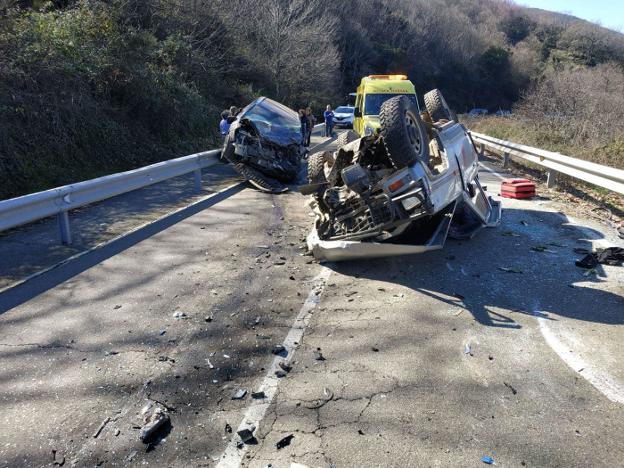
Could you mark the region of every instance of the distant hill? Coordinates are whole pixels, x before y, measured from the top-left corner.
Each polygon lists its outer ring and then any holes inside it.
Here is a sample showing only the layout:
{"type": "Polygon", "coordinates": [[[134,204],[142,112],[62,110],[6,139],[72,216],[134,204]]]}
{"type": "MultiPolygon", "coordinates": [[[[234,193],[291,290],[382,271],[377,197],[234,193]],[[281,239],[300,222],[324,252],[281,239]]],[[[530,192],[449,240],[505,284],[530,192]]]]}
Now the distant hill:
{"type": "Polygon", "coordinates": [[[462,113],[474,107],[507,110],[521,101],[522,96],[555,72],[570,69],[608,69],[615,75],[624,67],[624,35],[567,15],[523,7],[501,0],[257,0],[213,0],[206,2],[179,0],[0,0],[0,198],[138,166],[218,144],[217,124],[221,110],[232,105],[244,105],[258,95],[267,95],[294,107],[311,105],[317,113],[328,103],[341,104],[345,94],[354,90],[363,75],[394,72],[407,73],[421,95],[432,88],[440,88],[453,108],[462,113]]]}

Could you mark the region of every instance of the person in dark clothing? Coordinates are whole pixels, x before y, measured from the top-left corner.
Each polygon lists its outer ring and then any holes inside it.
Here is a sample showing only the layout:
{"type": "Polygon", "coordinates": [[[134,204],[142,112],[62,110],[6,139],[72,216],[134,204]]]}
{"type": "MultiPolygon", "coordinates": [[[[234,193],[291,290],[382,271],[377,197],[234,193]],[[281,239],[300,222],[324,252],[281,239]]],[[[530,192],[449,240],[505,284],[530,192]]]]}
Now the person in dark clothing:
{"type": "Polygon", "coordinates": [[[324,113],[325,125],[325,137],[329,137],[333,136],[333,122],[334,114],[332,110],[330,105],[327,105],[326,110],[324,113]]]}
{"type": "Polygon", "coordinates": [[[309,121],[305,113],[305,109],[300,109],[298,112],[301,125],[302,143],[305,147],[307,142],[307,137],[309,129],[309,121]]]}
{"type": "Polygon", "coordinates": [[[311,146],[310,145],[311,135],[317,120],[315,116],[313,115],[311,107],[307,107],[305,111],[306,118],[308,119],[308,128],[307,137],[305,145],[307,147],[311,146]]]}

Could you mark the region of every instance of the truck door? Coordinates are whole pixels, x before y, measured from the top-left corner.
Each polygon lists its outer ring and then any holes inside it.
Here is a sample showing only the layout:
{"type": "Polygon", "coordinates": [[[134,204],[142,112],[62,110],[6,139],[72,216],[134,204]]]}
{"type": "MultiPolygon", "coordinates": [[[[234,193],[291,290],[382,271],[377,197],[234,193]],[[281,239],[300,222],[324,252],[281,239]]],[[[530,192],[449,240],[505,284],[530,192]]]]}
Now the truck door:
{"type": "Polygon", "coordinates": [[[353,128],[355,132],[356,132],[361,136],[363,136],[363,130],[364,132],[363,123],[363,118],[362,118],[364,110],[363,107],[363,94],[358,92],[355,103],[353,128]]]}

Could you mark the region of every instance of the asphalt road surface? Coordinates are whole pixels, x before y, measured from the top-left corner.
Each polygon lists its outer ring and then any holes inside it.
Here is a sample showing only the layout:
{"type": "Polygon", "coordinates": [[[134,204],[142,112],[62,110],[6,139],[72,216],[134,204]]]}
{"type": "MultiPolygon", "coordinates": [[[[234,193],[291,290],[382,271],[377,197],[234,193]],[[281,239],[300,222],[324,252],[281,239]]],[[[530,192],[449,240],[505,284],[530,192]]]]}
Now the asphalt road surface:
{"type": "MultiPolygon", "coordinates": [[[[470,241],[449,241],[443,250],[416,256],[320,265],[304,254],[302,241],[312,224],[305,198],[296,192],[271,197],[239,183],[0,294],[0,466],[51,466],[55,461],[66,466],[250,466],[254,467],[483,466],[482,457],[491,457],[498,466],[619,467],[624,459],[624,275],[622,267],[601,267],[590,273],[575,266],[576,249],[622,244],[606,227],[575,217],[574,208],[538,198],[530,201],[505,200],[502,227],[484,230],[470,241]],[[167,408],[172,422],[161,439],[147,446],[139,441],[140,412],[148,400],[167,408]],[[255,441],[239,448],[237,430],[255,425],[255,441]],[[284,378],[274,377],[282,360],[292,368],[284,378]],[[271,352],[280,343],[286,347],[285,358],[271,352]],[[242,399],[231,399],[241,388],[248,391],[242,399]],[[252,399],[253,391],[264,391],[265,399],[252,399]]],[[[496,197],[501,176],[486,162],[480,177],[496,197]]],[[[3,261],[18,264],[18,256],[3,261]]]]}

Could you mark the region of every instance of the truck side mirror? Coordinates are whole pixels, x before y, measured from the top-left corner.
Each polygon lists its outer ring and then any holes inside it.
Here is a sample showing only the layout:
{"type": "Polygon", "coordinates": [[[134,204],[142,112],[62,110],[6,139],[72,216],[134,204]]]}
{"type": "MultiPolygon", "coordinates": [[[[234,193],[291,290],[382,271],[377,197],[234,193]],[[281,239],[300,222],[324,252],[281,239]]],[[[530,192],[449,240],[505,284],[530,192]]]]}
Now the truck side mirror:
{"type": "Polygon", "coordinates": [[[362,117],[362,113],[360,109],[356,107],[354,110],[354,117],[362,117]]]}

